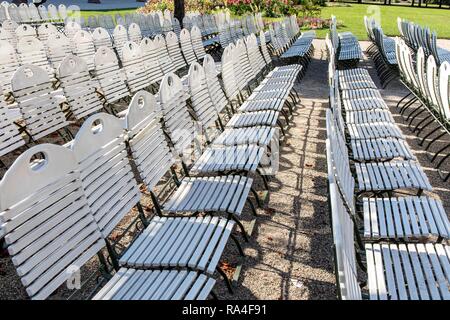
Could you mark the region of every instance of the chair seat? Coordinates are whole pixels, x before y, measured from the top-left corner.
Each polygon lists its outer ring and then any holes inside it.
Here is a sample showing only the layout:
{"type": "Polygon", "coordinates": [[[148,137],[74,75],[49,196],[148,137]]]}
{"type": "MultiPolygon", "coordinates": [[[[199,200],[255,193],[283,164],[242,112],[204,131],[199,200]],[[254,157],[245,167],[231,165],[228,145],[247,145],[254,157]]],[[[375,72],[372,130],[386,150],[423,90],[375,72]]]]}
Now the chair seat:
{"type": "Polygon", "coordinates": [[[339,74],[339,83],[341,90],[345,90],[364,89],[368,88],[373,89],[377,89],[377,87],[370,76],[371,75],[351,75],[339,74]]]}
{"type": "Polygon", "coordinates": [[[140,234],[119,260],[120,266],[139,269],[176,267],[181,268],[188,268],[213,274],[216,268],[234,226],[235,222],[224,218],[216,217],[206,216],[204,217],[188,217],[178,218],[156,217],[151,220],[148,227],[140,234]]]}
{"type": "Polygon", "coordinates": [[[450,296],[448,284],[450,280],[450,247],[440,244],[431,244],[366,244],[365,249],[366,253],[369,295],[371,300],[420,300],[449,300],[450,296]]]}
{"type": "Polygon", "coordinates": [[[384,162],[382,163],[355,163],[358,185],[358,191],[362,192],[367,191],[387,191],[399,189],[414,189],[431,191],[432,188],[426,175],[418,163],[411,161],[399,161],[384,162]]]}
{"type": "Polygon", "coordinates": [[[389,109],[386,103],[377,90],[371,89],[363,89],[359,90],[348,90],[342,91],[342,101],[345,111],[359,111],[374,110],[378,109],[387,110],[389,109]]]}
{"type": "Polygon", "coordinates": [[[279,114],[279,112],[271,110],[267,110],[263,111],[259,111],[243,113],[240,113],[233,115],[226,125],[226,127],[240,128],[242,127],[265,126],[276,126],[279,114]]]}
{"type": "Polygon", "coordinates": [[[250,101],[246,100],[239,108],[238,111],[243,112],[248,112],[266,110],[270,110],[279,111],[283,108],[284,102],[284,101],[278,99],[272,100],[267,99],[269,100],[260,100],[250,101]]]}
{"type": "Polygon", "coordinates": [[[215,280],[205,275],[194,271],[182,270],[141,270],[121,268],[98,293],[94,296],[93,300],[206,300],[215,284],[215,280]]]}
{"type": "Polygon", "coordinates": [[[270,82],[266,81],[266,82],[263,81],[258,87],[254,89],[254,92],[262,92],[281,91],[285,91],[290,92],[292,88],[293,84],[292,82],[288,83],[278,83],[270,82]]]}
{"type": "Polygon", "coordinates": [[[216,146],[208,147],[202,154],[189,171],[194,174],[230,171],[239,171],[243,170],[249,172],[254,172],[257,168],[264,154],[264,148],[256,145],[239,145],[235,146],[226,146],[228,147],[216,146]]]}
{"type": "Polygon", "coordinates": [[[241,214],[253,181],[253,179],[243,176],[234,176],[203,177],[188,177],[183,179],[180,186],[163,207],[164,211],[170,213],[195,212],[225,212],[234,214],[238,216],[241,214]]]}
{"type": "Polygon", "coordinates": [[[275,134],[278,129],[273,127],[265,126],[256,126],[258,127],[236,128],[227,128],[213,141],[213,145],[233,145],[252,144],[256,144],[260,146],[267,146],[271,141],[275,134]]]}
{"type": "Polygon", "coordinates": [[[351,147],[354,160],[359,161],[375,161],[390,160],[396,158],[402,158],[406,160],[414,160],[416,159],[413,155],[409,147],[405,141],[400,139],[392,138],[376,138],[378,139],[356,140],[351,140],[351,147]]]}
{"type": "Polygon", "coordinates": [[[354,124],[347,124],[347,127],[351,141],[352,140],[368,139],[379,138],[387,138],[392,137],[400,139],[405,139],[401,131],[395,123],[387,122],[378,122],[376,123],[354,124]]]}
{"type": "Polygon", "coordinates": [[[346,117],[346,123],[360,124],[367,123],[385,122],[396,123],[390,111],[382,109],[372,109],[374,110],[360,111],[347,111],[345,115],[346,117]]]}
{"type": "Polygon", "coordinates": [[[441,237],[444,239],[448,239],[450,235],[450,224],[441,201],[426,197],[401,197],[397,198],[363,198],[364,228],[364,237],[375,239],[418,239],[434,237],[441,237]]]}
{"type": "Polygon", "coordinates": [[[275,99],[286,100],[289,94],[289,91],[255,91],[249,96],[247,100],[251,101],[264,100],[270,100],[275,99]]]}
{"type": "Polygon", "coordinates": [[[364,76],[370,78],[370,74],[367,69],[363,68],[352,68],[350,69],[338,70],[338,73],[341,78],[342,75],[345,79],[348,76],[364,76]]]}

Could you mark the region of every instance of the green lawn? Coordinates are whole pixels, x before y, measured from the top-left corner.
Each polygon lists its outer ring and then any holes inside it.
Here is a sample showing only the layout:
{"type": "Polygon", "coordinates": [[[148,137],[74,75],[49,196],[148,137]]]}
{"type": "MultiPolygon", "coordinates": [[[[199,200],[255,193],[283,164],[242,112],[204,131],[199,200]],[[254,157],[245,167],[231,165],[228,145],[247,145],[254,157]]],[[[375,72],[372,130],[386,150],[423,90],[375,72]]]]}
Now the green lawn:
{"type": "MultiPolygon", "coordinates": [[[[381,6],[376,6],[380,11],[381,24],[385,34],[393,36],[398,34],[397,21],[397,17],[402,17],[428,27],[437,32],[439,38],[450,38],[450,9],[415,8],[394,6],[381,6]]],[[[369,5],[351,4],[342,4],[342,6],[329,6],[322,9],[321,16],[324,18],[328,18],[333,14],[337,17],[338,21],[341,21],[343,25],[339,28],[339,31],[350,31],[357,36],[359,40],[367,39],[367,37],[363,22],[364,15],[369,15],[373,12],[368,12],[369,5]]],[[[317,30],[318,37],[324,38],[328,30],[317,30]]]]}

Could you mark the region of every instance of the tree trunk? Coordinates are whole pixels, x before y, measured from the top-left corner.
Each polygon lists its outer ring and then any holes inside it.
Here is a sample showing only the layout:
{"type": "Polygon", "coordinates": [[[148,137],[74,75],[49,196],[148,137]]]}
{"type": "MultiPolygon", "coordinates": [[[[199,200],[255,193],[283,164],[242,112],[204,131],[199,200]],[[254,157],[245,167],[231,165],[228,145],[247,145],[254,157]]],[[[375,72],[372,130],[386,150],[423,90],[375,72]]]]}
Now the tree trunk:
{"type": "Polygon", "coordinates": [[[184,0],[174,0],[174,15],[178,20],[180,23],[181,27],[183,27],[182,25],[182,21],[184,17],[185,13],[185,5],[184,0]]]}

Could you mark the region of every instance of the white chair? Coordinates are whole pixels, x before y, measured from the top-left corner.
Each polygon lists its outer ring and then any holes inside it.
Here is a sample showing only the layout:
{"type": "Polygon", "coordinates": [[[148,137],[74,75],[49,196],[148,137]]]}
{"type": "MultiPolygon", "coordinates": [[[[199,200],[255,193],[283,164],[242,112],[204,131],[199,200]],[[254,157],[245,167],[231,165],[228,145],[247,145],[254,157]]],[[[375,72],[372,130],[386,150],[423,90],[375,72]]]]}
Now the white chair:
{"type": "Polygon", "coordinates": [[[85,60],[89,70],[94,70],[95,67],[94,62],[95,48],[92,36],[88,31],[80,30],[74,35],[72,39],[74,43],[74,48],[73,53],[79,57],[85,60]]]}
{"type": "Polygon", "coordinates": [[[110,35],[106,29],[102,27],[98,27],[93,30],[92,35],[93,40],[94,44],[96,50],[103,46],[109,48],[109,49],[113,49],[113,43],[110,35]]]}
{"type": "Polygon", "coordinates": [[[59,66],[58,71],[59,80],[71,112],[75,117],[76,119],[80,119],[98,111],[104,107],[96,90],[96,85],[90,76],[88,67],[85,61],[81,58],[77,56],[69,54],[62,61],[59,66]]]}
{"type": "Polygon", "coordinates": [[[182,29],[179,36],[181,49],[185,60],[186,60],[187,64],[190,65],[197,60],[191,41],[191,37],[190,33],[188,29],[182,29]]]}
{"type": "Polygon", "coordinates": [[[31,37],[24,37],[20,39],[17,45],[17,50],[19,59],[21,65],[30,64],[34,65],[41,68],[45,70],[50,79],[54,79],[55,75],[55,71],[48,61],[47,56],[44,45],[41,41],[34,37],[30,36],[31,37]]]}
{"type": "Polygon", "coordinates": [[[3,94],[8,95],[12,91],[11,86],[11,79],[15,71],[19,68],[20,64],[19,58],[13,46],[8,42],[4,40],[0,40],[0,85],[3,90],[3,94]]]}
{"type": "Polygon", "coordinates": [[[160,34],[156,35],[153,41],[157,54],[159,64],[163,72],[163,74],[167,74],[167,73],[176,71],[176,66],[174,62],[172,60],[167,49],[166,43],[164,37],[160,34]]]}
{"type": "Polygon", "coordinates": [[[174,32],[170,31],[166,34],[166,35],[165,39],[168,53],[169,53],[170,58],[175,67],[175,70],[179,70],[182,69],[187,66],[186,63],[185,59],[183,57],[179,43],[178,38],[174,32]]]}
{"type": "Polygon", "coordinates": [[[122,59],[123,69],[127,80],[127,84],[131,93],[134,93],[149,86],[150,84],[147,77],[147,71],[145,68],[143,60],[142,52],[140,47],[137,43],[129,41],[124,44],[122,51],[122,59]]]}

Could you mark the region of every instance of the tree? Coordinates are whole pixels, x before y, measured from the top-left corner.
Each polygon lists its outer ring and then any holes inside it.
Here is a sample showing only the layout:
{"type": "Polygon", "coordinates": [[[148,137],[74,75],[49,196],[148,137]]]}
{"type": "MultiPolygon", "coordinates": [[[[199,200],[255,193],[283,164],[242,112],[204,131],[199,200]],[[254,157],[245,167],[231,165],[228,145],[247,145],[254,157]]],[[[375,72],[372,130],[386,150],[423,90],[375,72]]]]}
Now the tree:
{"type": "Polygon", "coordinates": [[[185,5],[184,0],[174,0],[174,15],[178,20],[180,23],[181,25],[182,23],[182,21],[185,15],[185,5]]]}

